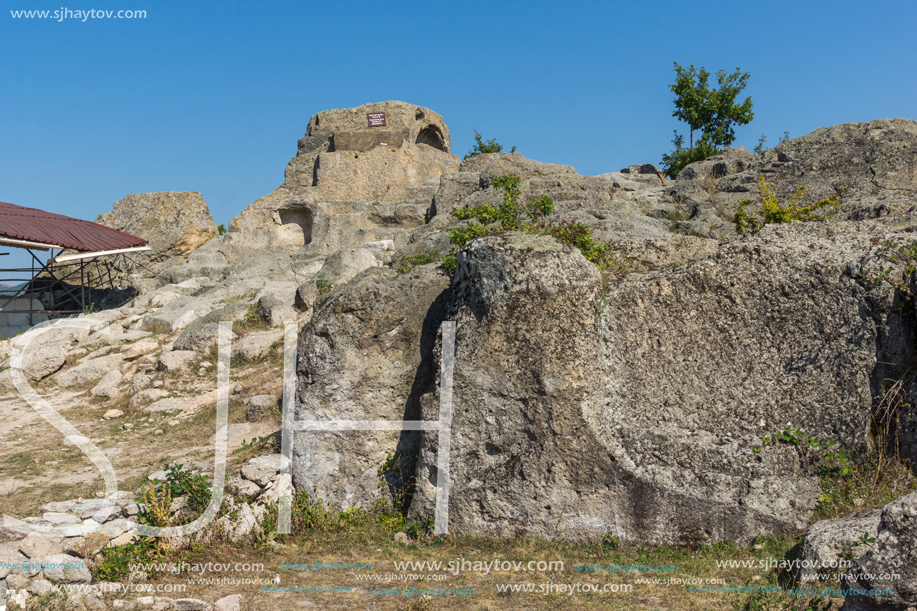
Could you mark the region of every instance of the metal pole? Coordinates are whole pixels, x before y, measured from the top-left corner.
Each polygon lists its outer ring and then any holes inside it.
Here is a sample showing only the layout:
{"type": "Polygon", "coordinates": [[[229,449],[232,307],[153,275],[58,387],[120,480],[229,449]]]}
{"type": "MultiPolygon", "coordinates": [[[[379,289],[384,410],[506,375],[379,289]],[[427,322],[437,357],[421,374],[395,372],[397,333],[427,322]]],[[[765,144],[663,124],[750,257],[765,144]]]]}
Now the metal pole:
{"type": "Polygon", "coordinates": [[[85,295],[84,272],[84,260],[80,259],[80,295],[81,303],[80,305],[82,309],[85,309],[85,295]]]}
{"type": "MultiPolygon", "coordinates": [[[[48,283],[47,288],[47,311],[53,310],[53,296],[52,287],[54,283],[54,278],[53,273],[50,273],[51,279],[48,283]]],[[[51,261],[53,258],[53,248],[50,251],[50,257],[46,265],[50,265],[51,261]]]]}
{"type": "MultiPolygon", "coordinates": [[[[30,327],[34,325],[34,315],[32,311],[34,308],[34,286],[35,276],[34,255],[31,261],[31,277],[29,283],[29,325],[30,327]]],[[[31,250],[29,250],[29,251],[31,255],[31,250]]]]}

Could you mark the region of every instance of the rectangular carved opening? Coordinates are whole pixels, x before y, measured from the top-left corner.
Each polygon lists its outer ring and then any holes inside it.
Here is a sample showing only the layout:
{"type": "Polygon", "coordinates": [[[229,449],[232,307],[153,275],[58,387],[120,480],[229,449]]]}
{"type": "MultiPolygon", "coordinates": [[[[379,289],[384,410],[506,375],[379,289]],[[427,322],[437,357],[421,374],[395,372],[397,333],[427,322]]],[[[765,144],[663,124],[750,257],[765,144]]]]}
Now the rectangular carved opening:
{"type": "Polygon", "coordinates": [[[277,211],[282,225],[296,225],[301,228],[303,236],[303,244],[310,244],[312,237],[312,226],[313,220],[312,211],[306,208],[301,208],[297,209],[281,209],[277,211]]]}

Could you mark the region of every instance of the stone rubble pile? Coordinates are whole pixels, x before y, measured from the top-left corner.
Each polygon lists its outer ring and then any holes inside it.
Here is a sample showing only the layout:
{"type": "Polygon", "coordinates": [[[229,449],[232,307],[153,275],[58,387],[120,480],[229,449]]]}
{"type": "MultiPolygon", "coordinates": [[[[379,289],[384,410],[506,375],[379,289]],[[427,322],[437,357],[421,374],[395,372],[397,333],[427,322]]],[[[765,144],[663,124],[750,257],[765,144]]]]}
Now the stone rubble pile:
{"type": "MultiPolygon", "coordinates": [[[[0,606],[5,590],[7,605],[22,605],[31,597],[44,595],[63,586],[78,584],[93,584],[92,569],[101,564],[103,550],[139,541],[137,527],[147,510],[141,499],[145,487],[133,492],[120,491],[103,499],[75,499],[51,502],[42,506],[41,516],[10,520],[0,529],[0,606]]],[[[285,490],[292,489],[290,475],[281,475],[282,455],[273,454],[254,458],[227,477],[222,514],[203,529],[191,535],[169,539],[168,546],[173,549],[181,549],[196,541],[203,542],[219,538],[238,541],[255,532],[269,505],[276,504],[285,490]]],[[[103,597],[104,593],[118,591],[119,585],[95,582],[95,588],[71,589],[68,595],[73,604],[82,603],[97,611],[123,609],[204,610],[239,609],[241,595],[225,597],[213,605],[194,599],[172,599],[161,597],[141,597],[132,601],[119,598],[103,597]]],[[[187,506],[187,496],[174,497],[169,508],[173,524],[186,522],[196,518],[187,506]]],[[[156,471],[146,478],[155,484],[163,484],[169,475],[164,471],[156,471]]],[[[181,470],[194,473],[209,465],[182,465],[181,470]]],[[[144,582],[147,577],[145,573],[133,572],[131,582],[144,582]]]]}

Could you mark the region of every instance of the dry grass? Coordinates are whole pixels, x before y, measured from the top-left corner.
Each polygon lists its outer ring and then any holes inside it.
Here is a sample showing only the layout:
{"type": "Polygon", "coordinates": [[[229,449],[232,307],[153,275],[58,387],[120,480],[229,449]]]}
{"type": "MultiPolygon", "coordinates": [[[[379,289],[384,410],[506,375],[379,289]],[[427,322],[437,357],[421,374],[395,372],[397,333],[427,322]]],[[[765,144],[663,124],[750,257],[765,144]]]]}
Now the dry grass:
{"type": "MultiPolygon", "coordinates": [[[[411,609],[516,609],[553,611],[557,609],[598,610],[736,610],[748,596],[690,592],[686,585],[665,585],[664,578],[719,580],[728,585],[777,585],[781,579],[775,572],[717,568],[716,561],[778,559],[788,556],[798,540],[793,537],[774,537],[762,541],[763,551],[729,544],[694,547],[637,547],[616,550],[608,546],[523,539],[501,540],[469,536],[427,537],[403,545],[392,541],[392,527],[372,521],[341,528],[316,528],[286,540],[297,546],[275,551],[258,544],[257,536],[235,544],[216,543],[166,555],[158,561],[194,564],[221,563],[263,563],[261,571],[212,573],[210,577],[272,580],[279,575],[280,585],[314,589],[310,591],[288,592],[264,591],[259,584],[189,583],[202,576],[191,570],[178,575],[165,572],[150,575],[150,584],[186,584],[183,596],[212,601],[231,594],[241,593],[249,609],[294,609],[302,607],[396,611],[411,609]],[[472,562],[564,562],[548,571],[456,571],[447,566],[451,560],[459,567],[462,559],[472,562]],[[679,571],[622,573],[576,571],[575,566],[584,565],[677,565],[679,571]],[[545,584],[587,584],[602,589],[607,583],[631,587],[628,592],[540,592],[545,584]],[[473,596],[411,596],[383,594],[386,589],[414,587],[418,590],[474,590],[473,596]],[[442,562],[443,570],[397,570],[394,562],[442,562]],[[534,584],[534,592],[500,592],[499,586],[534,584]],[[322,565],[361,563],[372,568],[317,568],[322,565]],[[346,592],[315,591],[334,587],[352,588],[346,592]],[[655,577],[660,583],[637,583],[655,577]]],[[[774,594],[773,601],[790,600],[774,594]]]]}

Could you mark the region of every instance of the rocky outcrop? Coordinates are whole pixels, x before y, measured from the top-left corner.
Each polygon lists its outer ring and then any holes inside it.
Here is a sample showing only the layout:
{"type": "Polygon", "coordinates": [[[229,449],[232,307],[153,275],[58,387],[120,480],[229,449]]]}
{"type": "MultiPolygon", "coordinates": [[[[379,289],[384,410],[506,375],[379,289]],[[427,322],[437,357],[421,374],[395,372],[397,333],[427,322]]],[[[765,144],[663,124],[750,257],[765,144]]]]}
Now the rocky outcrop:
{"type": "Polygon", "coordinates": [[[694,243],[685,248],[685,236],[677,236],[677,244],[667,247],[674,228],[667,215],[675,209],[662,210],[666,179],[658,169],[649,164],[630,166],[619,171],[595,176],[581,176],[571,166],[545,163],[526,158],[518,153],[488,153],[463,160],[460,171],[443,175],[429,211],[430,222],[413,232],[407,242],[391,258],[397,262],[401,257],[426,254],[440,257],[455,251],[448,237],[450,230],[467,225],[467,221],[459,221],[451,215],[456,208],[488,205],[499,207],[505,202],[505,190],[493,186],[494,178],[507,175],[519,178],[519,203],[524,204],[532,198],[549,197],[553,202],[555,213],[541,220],[552,223],[578,223],[590,229],[596,240],[609,243],[623,258],[634,259],[634,268],[661,267],[682,263],[688,258],[716,246],[713,241],[708,248],[694,243]],[[646,251],[651,251],[649,258],[641,255],[646,251]]]}
{"type": "Polygon", "coordinates": [[[725,236],[735,234],[731,221],[740,202],[746,198],[759,203],[758,182],[761,175],[776,188],[776,195],[785,202],[801,187],[807,187],[805,204],[839,193],[840,205],[835,218],[857,220],[899,215],[911,208],[917,200],[917,122],[907,119],[884,119],[863,123],[850,123],[819,129],[755,156],[741,147],[687,166],[667,189],[666,194],[679,204],[679,210],[685,219],[685,228],[698,235],[725,236]]]}
{"type": "MultiPolygon", "coordinates": [[[[312,319],[299,336],[297,371],[300,379],[294,412],[297,420],[416,420],[420,418],[419,396],[437,377],[431,354],[436,331],[443,317],[449,279],[436,264],[417,267],[399,277],[393,269],[371,267],[349,283],[318,299],[312,319]]],[[[397,472],[389,476],[390,489],[380,491],[377,471],[387,458],[400,450],[406,459],[399,472],[406,480],[414,473],[410,449],[417,446],[417,432],[345,431],[341,432],[297,432],[293,452],[293,475],[296,488],[313,491],[338,507],[351,507],[368,503],[387,493],[396,496],[404,487],[397,472]]]]}
{"type": "Polygon", "coordinates": [[[236,260],[255,250],[289,250],[302,247],[311,252],[329,254],[343,248],[355,248],[367,242],[391,239],[399,246],[403,245],[411,229],[421,225],[442,174],[458,169],[459,159],[451,154],[448,128],[440,115],[428,109],[402,102],[391,101],[320,112],[310,119],[305,135],[299,142],[298,151],[287,167],[282,185],[244,210],[231,222],[221,250],[230,260],[236,260]],[[370,123],[369,115],[384,115],[384,124],[370,123]]]}
{"type": "Polygon", "coordinates": [[[869,551],[855,560],[847,576],[847,588],[858,590],[864,593],[850,595],[845,600],[843,611],[906,611],[917,606],[917,492],[912,492],[883,507],[875,543],[869,551]]]}
{"type": "MultiPolygon", "coordinates": [[[[768,533],[805,530],[820,489],[808,466],[818,459],[808,447],[760,442],[789,427],[822,440],[838,440],[849,450],[866,447],[875,380],[906,361],[907,351],[891,292],[861,279],[860,272],[879,263],[877,241],[895,235],[879,223],[770,225],[757,236],[723,246],[703,258],[672,269],[628,275],[606,286],[595,267],[576,252],[548,237],[503,233],[474,241],[461,250],[447,316],[458,321],[455,367],[450,526],[451,531],[599,540],[608,535],[627,541],[663,543],[748,539],[768,533]]],[[[328,301],[319,307],[300,343],[300,418],[410,420],[402,407],[418,391],[384,383],[385,401],[363,389],[391,364],[369,360],[385,333],[380,327],[388,310],[328,301]],[[342,324],[355,315],[359,324],[342,324]]],[[[398,449],[408,452],[409,434],[388,442],[321,433],[336,440],[319,451],[342,459],[324,474],[317,454],[309,454],[312,468],[299,463],[300,484],[307,482],[342,507],[373,502],[371,466],[398,449]]],[[[437,449],[437,434],[424,433],[420,442],[412,517],[432,517],[437,449]]],[[[438,400],[434,382],[418,400],[426,420],[438,419],[438,400]]],[[[373,279],[373,296],[397,290],[381,270],[353,281],[373,279]]],[[[299,442],[295,450],[304,456],[318,446],[299,442]]]]}
{"type": "Polygon", "coordinates": [[[201,194],[197,192],[156,192],[129,195],[115,203],[111,212],[101,214],[94,222],[146,239],[151,250],[143,253],[134,253],[130,257],[158,269],[175,258],[186,257],[217,234],[217,227],[201,194]]]}

